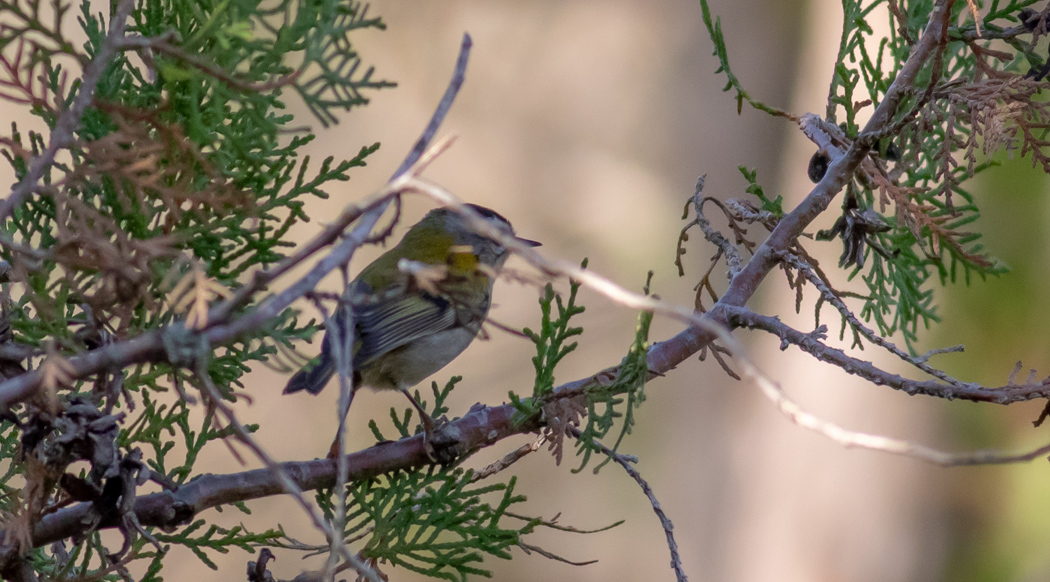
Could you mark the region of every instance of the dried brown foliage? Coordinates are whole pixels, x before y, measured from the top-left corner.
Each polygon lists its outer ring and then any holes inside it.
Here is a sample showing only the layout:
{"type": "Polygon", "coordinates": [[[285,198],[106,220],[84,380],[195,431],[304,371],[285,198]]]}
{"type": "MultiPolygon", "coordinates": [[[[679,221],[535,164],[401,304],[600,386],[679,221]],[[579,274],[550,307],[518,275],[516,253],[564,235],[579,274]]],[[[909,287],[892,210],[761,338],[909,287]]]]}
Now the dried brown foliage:
{"type": "Polygon", "coordinates": [[[587,408],[586,397],[580,396],[560,398],[553,399],[543,407],[546,424],[543,433],[548,442],[548,449],[552,452],[558,465],[562,462],[564,451],[565,437],[573,435],[573,429],[579,429],[583,416],[587,414],[587,408]]]}
{"type": "MultiPolygon", "coordinates": [[[[178,125],[164,123],[157,112],[145,112],[107,103],[101,108],[109,114],[117,130],[98,139],[78,142],[72,149],[75,162],[60,182],[40,188],[40,195],[54,202],[55,242],[48,250],[48,258],[55,261],[72,289],[75,302],[88,304],[98,318],[111,324],[120,335],[135,309],[156,307],[156,284],[159,265],[173,265],[194,226],[207,226],[212,231],[229,216],[229,208],[252,209],[253,197],[231,185],[184,135],[178,125]],[[104,183],[115,185],[118,201],[102,200],[104,183]],[[128,223],[131,216],[150,216],[150,224],[128,223]]],[[[32,269],[18,264],[13,278],[24,281],[32,269]]],[[[32,301],[43,312],[51,310],[46,297],[32,301]]],[[[12,150],[13,155],[25,157],[27,152],[12,150]]]]}

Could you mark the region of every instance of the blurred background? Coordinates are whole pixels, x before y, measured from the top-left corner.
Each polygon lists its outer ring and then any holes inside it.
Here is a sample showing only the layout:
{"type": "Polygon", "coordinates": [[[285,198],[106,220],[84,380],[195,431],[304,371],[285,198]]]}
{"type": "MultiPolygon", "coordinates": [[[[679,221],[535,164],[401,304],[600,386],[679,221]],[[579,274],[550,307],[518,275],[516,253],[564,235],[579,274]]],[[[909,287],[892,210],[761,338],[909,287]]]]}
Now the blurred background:
{"type": "MultiPolygon", "coordinates": [[[[810,190],[805,166],[814,149],[790,123],[745,108],[739,116],[719,74],[697,0],[455,0],[407,3],[376,0],[370,9],[388,24],[387,32],[365,32],[356,39],[364,60],[399,87],[372,94],[372,103],[325,131],[300,107],[300,119],[321,132],[311,148],[313,157],[350,157],[363,145],[383,143],[367,166],[307,209],[316,221],[299,225],[293,234],[304,241],[347,204],[378,189],[406,155],[445,89],[464,31],[475,40],[467,81],[441,132],[459,138],[426,174],[466,200],[494,208],[509,218],[522,236],[542,241],[545,254],[576,261],[589,257],[591,268],[636,291],[653,269],[653,292],[686,306],[712,252],[694,233],[681,280],[672,262],[683,208],[699,175],[707,173],[707,195],[745,197],[738,164],[756,169],[768,195],[783,195],[789,209],[810,190]]],[[[694,580],[768,581],[1041,580],[1049,579],[1050,467],[1044,459],[1020,466],[945,469],[877,452],[847,449],[789,423],[747,382],[734,382],[712,361],[691,360],[650,385],[634,431],[621,450],[640,457],[639,467],[673,522],[686,573],[694,580]]],[[[1002,385],[1018,360],[1047,374],[1048,209],[1045,176],[1032,171],[1030,161],[1004,159],[1004,164],[975,181],[986,246],[1014,270],[998,279],[936,290],[944,323],[928,331],[920,349],[966,343],[967,354],[939,356],[932,362],[965,380],[1002,385]]],[[[574,457],[555,467],[552,456],[539,451],[511,468],[529,501],[522,511],[585,529],[625,520],[621,527],[589,536],[541,530],[530,541],[573,561],[599,560],[580,568],[517,552],[513,561],[486,560],[496,580],[673,580],[664,534],[641,489],[616,466],[572,475],[574,457]]],[[[777,339],[740,332],[759,364],[809,411],[850,428],[953,450],[981,448],[1028,449],[1047,440],[1047,429],[1031,429],[1042,403],[999,407],[912,397],[860,382],[791,350],[779,352],[777,339]]],[[[841,5],[830,0],[710,0],[712,12],[721,17],[734,70],[753,97],[798,113],[823,111],[840,29],[841,5]]],[[[241,406],[242,420],[261,424],[260,440],[278,460],[298,460],[324,456],[335,432],[335,392],[281,398],[285,377],[261,367],[245,380],[255,402],[241,406]]],[[[435,378],[465,374],[450,403],[455,417],[477,402],[495,404],[532,386],[531,343],[497,332],[490,341],[477,343],[435,378]]],[[[577,379],[620,360],[632,338],[637,315],[586,292],[581,346],[562,366],[560,382],[577,379]]],[[[279,522],[303,542],[322,542],[290,500],[251,503],[252,516],[226,511],[219,521],[264,527],[279,522]]],[[[212,556],[219,568],[211,571],[188,552],[167,571],[168,580],[241,580],[248,553],[212,556]]],[[[494,318],[517,328],[538,322],[537,290],[504,284],[496,290],[494,318]]],[[[399,394],[362,393],[350,413],[352,449],[374,442],[365,424],[404,404],[399,394]]],[[[812,309],[796,317],[782,274],[770,274],[751,307],[811,330],[812,309]]],[[[286,579],[321,563],[279,553],[273,575],[286,579]]],[[[229,451],[216,445],[200,469],[219,473],[240,470],[229,451]]],[[[480,467],[532,438],[523,435],[480,453],[470,463],[480,467]]],[[[809,244],[828,267],[838,259],[839,243],[809,244]]],[[[431,207],[425,199],[409,199],[405,224],[410,224],[431,207]]],[[[651,338],[660,341],[680,330],[677,323],[657,319],[651,338]]],[[[419,580],[404,569],[386,569],[392,580],[419,580]]],[[[897,365],[869,349],[860,356],[893,368],[897,365]]],[[[354,260],[358,269],[378,252],[354,260]]],[[[838,320],[824,315],[834,333],[838,320]]]]}
{"type": "MultiPolygon", "coordinates": [[[[295,234],[305,240],[347,204],[379,188],[411,147],[445,88],[464,31],[475,40],[467,81],[442,131],[459,137],[426,175],[466,200],[495,208],[513,222],[521,235],[542,241],[547,255],[590,262],[590,267],[631,289],[640,289],[652,268],[654,293],[686,305],[711,253],[694,234],[681,280],[672,264],[682,209],[698,176],[707,173],[707,195],[744,197],[738,164],[755,168],[768,194],[785,196],[788,209],[812,188],[804,172],[813,148],[791,124],[745,108],[741,115],[723,86],[696,0],[464,1],[372,3],[371,12],[384,18],[389,30],[358,35],[361,54],[398,88],[375,93],[369,106],[351,113],[313,142],[315,156],[351,156],[360,146],[382,142],[368,166],[309,210],[318,222],[300,225],[295,234]]],[[[730,380],[715,362],[691,360],[649,386],[637,428],[625,443],[673,522],[685,570],[695,580],[769,581],[1044,580],[1050,576],[1047,461],[1022,466],[945,469],[881,453],[847,449],[787,422],[749,383],[730,380]]],[[[945,323],[929,331],[922,349],[965,342],[967,354],[940,356],[933,362],[966,380],[1002,385],[1018,360],[1045,372],[1049,368],[1044,291],[1047,287],[1047,184],[1023,159],[1007,163],[977,180],[987,247],[1014,270],[1000,279],[936,290],[945,323]]],[[[512,467],[530,512],[584,529],[626,519],[623,526],[591,536],[541,530],[531,541],[573,561],[599,560],[580,568],[534,556],[485,561],[497,580],[672,580],[668,551],[659,523],[638,486],[615,466],[573,475],[574,458],[559,467],[542,451],[512,467]]],[[[952,450],[992,447],[1018,450],[1047,440],[1030,426],[1042,403],[999,408],[906,395],[855,380],[794,351],[780,352],[775,338],[741,334],[762,366],[806,409],[844,426],[952,450]]],[[[829,0],[796,1],[711,0],[711,10],[721,18],[734,70],[754,97],[797,113],[823,111],[840,30],[841,5],[829,0]]],[[[279,398],[285,378],[262,368],[248,379],[256,403],[243,409],[243,420],[261,423],[261,439],[280,460],[323,456],[335,430],[334,394],[279,398]],[[309,434],[288,435],[289,426],[313,428],[309,434]]],[[[530,343],[499,332],[488,342],[478,342],[436,377],[467,376],[454,393],[451,415],[460,415],[476,402],[503,403],[509,390],[528,391],[532,376],[530,343]]],[[[563,365],[561,380],[577,379],[618,361],[631,340],[637,316],[587,292],[581,346],[563,365]]],[[[536,324],[536,290],[504,284],[496,291],[494,317],[514,327],[536,324]]],[[[811,330],[811,309],[793,317],[793,300],[780,273],[772,273],[751,306],[811,330]]],[[[371,443],[366,422],[404,404],[398,394],[363,393],[351,410],[351,446],[371,443]]],[[[290,500],[254,504],[252,520],[261,525],[278,520],[303,541],[321,542],[290,500]]],[[[189,558],[172,579],[226,580],[242,571],[247,554],[220,555],[216,572],[189,558]]],[[[317,564],[288,555],[271,566],[275,575],[289,578],[317,564]]],[[[471,463],[480,467],[529,440],[523,436],[478,454],[471,463]]],[[[230,453],[216,446],[209,471],[235,470],[230,453]]],[[[829,266],[842,250],[836,242],[809,245],[829,266]]],[[[408,204],[407,225],[429,210],[430,202],[417,198],[408,204]]],[[[680,329],[675,322],[657,320],[651,338],[664,339],[680,329]]],[[[389,569],[391,580],[418,580],[403,569],[389,569]]],[[[862,356],[896,368],[889,359],[868,349],[862,356]]],[[[828,228],[836,212],[817,225],[828,228]]]]}

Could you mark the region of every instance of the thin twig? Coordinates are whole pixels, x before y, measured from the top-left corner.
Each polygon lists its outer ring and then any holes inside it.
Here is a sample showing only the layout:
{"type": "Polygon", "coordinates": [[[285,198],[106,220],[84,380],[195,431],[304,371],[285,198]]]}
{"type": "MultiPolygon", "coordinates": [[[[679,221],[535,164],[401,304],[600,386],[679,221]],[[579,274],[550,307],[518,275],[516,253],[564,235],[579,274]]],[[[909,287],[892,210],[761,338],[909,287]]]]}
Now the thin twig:
{"type": "Polygon", "coordinates": [[[715,245],[726,256],[726,264],[729,269],[730,279],[736,276],[741,270],[742,260],[737,247],[724,237],[721,233],[714,229],[710,222],[703,213],[703,201],[702,195],[706,175],[698,178],[693,196],[691,200],[696,214],[695,222],[704,234],[706,240],[715,245]]]}
{"type": "MultiPolygon", "coordinates": [[[[244,286],[229,300],[217,307],[209,317],[209,321],[226,322],[233,313],[256,293],[262,290],[271,282],[289,271],[320,250],[334,243],[349,225],[360,219],[364,227],[358,227],[370,232],[393,198],[400,193],[400,189],[392,187],[389,182],[386,188],[358,204],[352,204],[342,211],[339,217],[307,244],[269,270],[256,271],[250,284],[244,286]]],[[[468,33],[464,35],[450,82],[422,134],[394,173],[391,182],[410,171],[415,166],[419,172],[430,160],[419,166],[415,165],[427,150],[453,103],[465,79],[472,41],[468,33]]]]}
{"type": "MultiPolygon", "coordinates": [[[[670,519],[663,510],[651,487],[632,464],[638,460],[612,450],[597,441],[592,442],[605,454],[622,467],[643,490],[660,522],[664,531],[671,557],[671,566],[675,573],[678,582],[687,582],[687,577],[682,566],[677,544],[673,532],[674,526],[670,519]]],[[[570,432],[574,438],[580,438],[581,432],[577,427],[570,427],[570,432]]]]}
{"type": "Polygon", "coordinates": [[[534,552],[548,559],[574,566],[584,566],[596,563],[598,560],[591,560],[578,562],[569,560],[554,553],[537,546],[531,545],[519,540],[517,545],[527,554],[534,552]]]}
{"type": "Polygon", "coordinates": [[[867,339],[873,344],[886,350],[909,364],[934,377],[954,386],[963,387],[966,383],[953,377],[942,371],[927,364],[928,358],[937,353],[945,353],[951,351],[962,351],[954,348],[946,348],[931,352],[925,356],[916,358],[912,356],[864,325],[853,313],[823,277],[817,274],[809,262],[792,252],[786,252],[781,255],[785,263],[793,267],[800,272],[817,288],[824,300],[834,307],[847,322],[849,326],[867,339]]]}
{"type": "MultiPolygon", "coordinates": [[[[346,550],[343,535],[346,519],[347,474],[346,443],[346,418],[354,395],[353,376],[353,342],[351,335],[354,328],[352,305],[348,302],[344,305],[337,304],[334,317],[327,318],[328,327],[325,333],[330,339],[329,347],[333,353],[337,369],[340,389],[337,409],[338,425],[336,439],[336,501],[334,509],[333,529],[335,534],[330,540],[331,550],[325,569],[324,580],[333,580],[338,562],[338,556],[346,550]],[[346,321],[340,322],[334,318],[346,317],[346,321]]],[[[348,288],[346,273],[344,268],[344,287],[348,288]]]]}
{"type": "Polygon", "coordinates": [[[84,114],[93,101],[94,94],[102,75],[109,66],[116,54],[126,27],[126,22],[134,6],[134,0],[121,0],[113,15],[107,35],[101,44],[94,58],[84,70],[79,89],[70,106],[58,119],[50,135],[48,147],[30,162],[25,175],[14,187],[8,197],[0,202],[0,222],[6,221],[17,207],[21,205],[25,198],[35,191],[48,168],[52,165],[59,150],[69,147],[75,141],[75,133],[84,114]]]}
{"type": "Polygon", "coordinates": [[[498,460],[491,463],[485,467],[474,472],[470,480],[471,484],[492,476],[508,468],[526,456],[538,450],[546,441],[545,435],[540,434],[529,442],[519,447],[498,460]]]}
{"type": "MultiPolygon", "coordinates": [[[[120,49],[147,50],[166,54],[178,60],[182,61],[219,80],[231,87],[242,92],[266,92],[292,84],[303,73],[302,69],[298,69],[292,72],[262,83],[244,81],[232,75],[225,69],[196,55],[188,53],[180,47],[170,43],[176,36],[174,32],[168,32],[155,37],[146,37],[138,35],[128,36],[121,39],[118,45],[120,49]]],[[[152,68],[152,59],[147,53],[142,56],[152,68]]]]}
{"type": "Polygon", "coordinates": [[[464,81],[472,44],[472,40],[469,34],[464,33],[461,44],[460,50],[451,80],[430,121],[408,155],[391,177],[395,178],[407,172],[426,151],[451,107],[464,81]]]}
{"type": "Polygon", "coordinates": [[[626,522],[622,519],[605,526],[594,529],[582,529],[570,526],[561,525],[557,523],[560,513],[555,515],[555,517],[549,520],[545,520],[518,514],[509,511],[505,511],[503,515],[528,522],[532,522],[538,525],[552,529],[573,533],[586,534],[592,534],[607,531],[626,522]]]}

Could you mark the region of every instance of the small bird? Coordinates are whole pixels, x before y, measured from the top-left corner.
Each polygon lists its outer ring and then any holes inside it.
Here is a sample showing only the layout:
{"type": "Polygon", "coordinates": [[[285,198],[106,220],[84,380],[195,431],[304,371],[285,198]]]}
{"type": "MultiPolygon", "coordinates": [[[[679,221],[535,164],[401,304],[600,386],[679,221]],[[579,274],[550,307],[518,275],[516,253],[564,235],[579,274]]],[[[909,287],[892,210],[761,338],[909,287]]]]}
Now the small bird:
{"type": "MultiPolygon", "coordinates": [[[[398,245],[386,252],[362,270],[347,288],[333,326],[326,330],[319,357],[294,375],[284,390],[285,394],[304,391],[319,394],[337,370],[332,344],[339,345],[337,334],[346,333],[348,320],[353,320],[352,350],[353,387],[367,386],[374,389],[398,389],[406,395],[420,413],[426,436],[432,427],[432,420],[409,393],[409,389],[445,366],[466,349],[479,332],[489,310],[494,281],[510,253],[503,245],[474,231],[465,216],[449,208],[437,208],[410,228],[398,245]]],[[[495,211],[473,204],[464,204],[484,220],[509,236],[515,236],[509,221],[495,211]]],[[[514,237],[527,246],[541,246],[538,242],[514,237]]]]}

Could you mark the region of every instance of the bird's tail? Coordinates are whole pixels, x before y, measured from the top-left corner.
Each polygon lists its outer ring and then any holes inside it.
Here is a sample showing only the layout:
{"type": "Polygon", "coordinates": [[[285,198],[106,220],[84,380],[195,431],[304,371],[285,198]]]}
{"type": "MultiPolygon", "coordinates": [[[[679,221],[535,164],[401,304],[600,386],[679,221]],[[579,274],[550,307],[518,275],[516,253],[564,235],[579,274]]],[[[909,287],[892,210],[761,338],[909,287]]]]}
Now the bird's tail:
{"type": "Polygon", "coordinates": [[[283,392],[285,394],[295,393],[304,390],[315,395],[320,393],[325,387],[335,372],[335,361],[330,349],[328,339],[326,334],[317,363],[312,362],[293,375],[283,392]]]}

